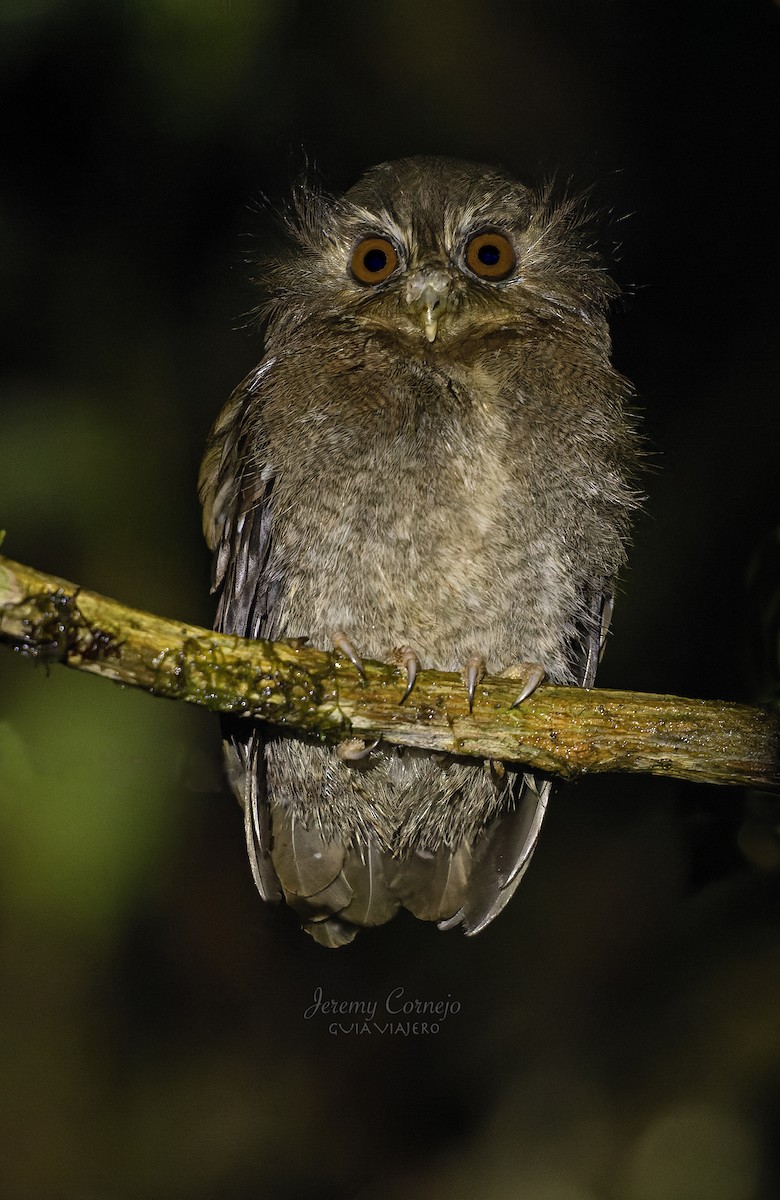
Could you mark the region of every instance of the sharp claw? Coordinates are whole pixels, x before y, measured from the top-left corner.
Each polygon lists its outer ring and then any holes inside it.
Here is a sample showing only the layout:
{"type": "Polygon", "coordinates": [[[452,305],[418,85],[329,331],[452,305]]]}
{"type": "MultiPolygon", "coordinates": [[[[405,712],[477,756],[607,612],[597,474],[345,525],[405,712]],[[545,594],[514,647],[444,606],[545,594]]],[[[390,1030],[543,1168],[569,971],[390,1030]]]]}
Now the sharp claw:
{"type": "Polygon", "coordinates": [[[401,705],[408,699],[415,685],[419,666],[419,660],[414,650],[407,646],[396,649],[393,656],[401,668],[405,671],[407,679],[407,686],[403,695],[399,703],[401,705]]]}
{"type": "Polygon", "coordinates": [[[473,704],[476,687],[480,681],[484,678],[486,667],[485,661],[480,655],[474,655],[468,659],[464,667],[464,672],[463,676],[467,690],[469,705],[469,711],[473,712],[473,704]]]}
{"type": "Polygon", "coordinates": [[[337,754],[340,759],[345,762],[356,762],[367,759],[371,754],[380,744],[381,736],[369,745],[360,739],[349,739],[339,744],[336,749],[337,754]]]}
{"type": "Polygon", "coordinates": [[[510,710],[518,706],[525,700],[536,690],[543,680],[545,675],[544,669],[540,665],[534,664],[529,664],[524,684],[519,694],[510,706],[510,710]]]}
{"type": "Polygon", "coordinates": [[[403,695],[399,703],[401,706],[406,701],[411,694],[415,685],[417,675],[418,663],[416,658],[412,658],[406,666],[407,681],[407,685],[403,695]]]}
{"type": "Polygon", "coordinates": [[[333,633],[331,640],[333,647],[342,654],[349,659],[362,679],[366,678],[363,662],[345,633],[340,630],[333,633]]]}

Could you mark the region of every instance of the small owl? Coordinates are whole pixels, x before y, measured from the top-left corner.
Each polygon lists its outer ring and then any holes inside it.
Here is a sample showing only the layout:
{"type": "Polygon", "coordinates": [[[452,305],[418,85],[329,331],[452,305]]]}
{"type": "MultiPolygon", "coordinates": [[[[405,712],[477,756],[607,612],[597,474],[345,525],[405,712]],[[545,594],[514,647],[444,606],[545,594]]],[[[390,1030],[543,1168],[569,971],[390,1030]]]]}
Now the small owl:
{"type": "MultiPolygon", "coordinates": [[[[361,655],[402,664],[412,690],[418,666],[461,672],[471,700],[483,674],[516,676],[520,701],[545,677],[555,684],[591,686],[609,618],[615,576],[624,560],[639,443],[625,403],[631,389],[612,368],[605,308],[616,290],[586,240],[579,206],[528,189],[496,169],[443,158],[414,157],[374,167],[340,199],[299,188],[286,219],[286,249],[264,265],[264,357],[226,404],[210,437],[199,480],[206,537],[214,553],[214,586],[220,592],[216,629],[252,638],[308,638],[317,648],[341,650],[361,669],[361,655]]],[[[379,745],[357,752],[228,718],[225,745],[229,779],[244,809],[249,856],[256,885],[265,900],[287,899],[318,943],[344,945],[362,927],[383,924],[402,906],[420,918],[476,934],[504,908],[529,864],[549,796],[549,780],[497,764],[379,745]]]]}

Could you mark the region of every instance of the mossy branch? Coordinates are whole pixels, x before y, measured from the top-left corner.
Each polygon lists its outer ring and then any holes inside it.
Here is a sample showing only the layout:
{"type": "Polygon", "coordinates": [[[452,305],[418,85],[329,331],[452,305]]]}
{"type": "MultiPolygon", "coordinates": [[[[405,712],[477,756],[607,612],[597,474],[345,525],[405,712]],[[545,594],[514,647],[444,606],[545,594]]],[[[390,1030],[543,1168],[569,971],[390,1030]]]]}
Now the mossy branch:
{"type": "Polygon", "coordinates": [[[542,686],[518,708],[511,709],[517,687],[506,679],[488,678],[478,687],[472,714],[458,674],[422,670],[410,699],[401,705],[406,679],[395,667],[368,661],[364,680],[342,656],[322,652],[297,641],[273,643],[227,636],[141,612],[0,556],[0,639],[21,654],[42,662],[57,662],[166,697],[332,739],[380,737],[390,743],[523,764],[570,779],[589,772],[641,772],[693,780],[780,790],[780,718],[768,710],[735,704],[638,693],[542,686]]]}

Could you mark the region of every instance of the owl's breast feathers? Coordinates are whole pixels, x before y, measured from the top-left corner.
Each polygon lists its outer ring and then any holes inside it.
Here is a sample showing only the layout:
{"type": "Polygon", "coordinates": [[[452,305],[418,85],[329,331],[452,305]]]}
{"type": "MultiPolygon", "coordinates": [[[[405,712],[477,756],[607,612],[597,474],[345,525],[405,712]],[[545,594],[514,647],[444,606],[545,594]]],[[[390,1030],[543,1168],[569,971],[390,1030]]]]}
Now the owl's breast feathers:
{"type": "Polygon", "coordinates": [[[606,483],[603,496],[594,498],[594,476],[609,474],[609,448],[596,421],[583,428],[578,410],[611,379],[600,364],[591,372],[580,370],[583,398],[573,393],[571,371],[567,368],[568,395],[561,397],[556,372],[533,347],[521,345],[467,364],[408,358],[401,349],[363,340],[364,353],[345,353],[338,334],[324,327],[313,341],[280,349],[234,409],[233,438],[241,448],[244,504],[267,504],[271,531],[266,574],[279,582],[270,623],[274,636],[306,636],[325,648],[334,629],[346,629],[367,656],[386,657],[396,645],[414,644],[428,666],[455,670],[478,645],[492,671],[518,660],[541,662],[552,678],[571,683],[571,638],[593,579],[611,579],[622,556],[621,520],[606,526],[599,508],[617,507],[606,483]],[[272,478],[269,500],[257,482],[272,478]]]}

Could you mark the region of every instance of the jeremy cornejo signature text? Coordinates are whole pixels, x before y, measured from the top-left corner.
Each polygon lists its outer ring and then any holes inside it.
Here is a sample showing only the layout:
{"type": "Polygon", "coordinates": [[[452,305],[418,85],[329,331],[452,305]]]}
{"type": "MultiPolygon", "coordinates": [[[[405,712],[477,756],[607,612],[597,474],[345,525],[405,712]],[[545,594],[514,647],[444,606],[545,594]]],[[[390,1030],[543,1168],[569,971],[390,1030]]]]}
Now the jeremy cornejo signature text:
{"type": "Polygon", "coordinates": [[[448,993],[445,999],[423,999],[407,995],[405,987],[397,987],[390,990],[382,1001],[374,998],[340,999],[325,996],[322,986],[314,990],[313,1002],[303,1011],[305,1021],[320,1017],[330,1018],[327,1028],[330,1035],[372,1035],[421,1036],[439,1033],[446,1019],[461,1012],[461,1003],[448,993]]]}

